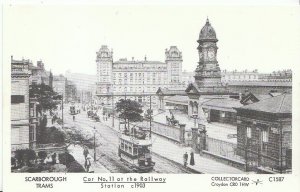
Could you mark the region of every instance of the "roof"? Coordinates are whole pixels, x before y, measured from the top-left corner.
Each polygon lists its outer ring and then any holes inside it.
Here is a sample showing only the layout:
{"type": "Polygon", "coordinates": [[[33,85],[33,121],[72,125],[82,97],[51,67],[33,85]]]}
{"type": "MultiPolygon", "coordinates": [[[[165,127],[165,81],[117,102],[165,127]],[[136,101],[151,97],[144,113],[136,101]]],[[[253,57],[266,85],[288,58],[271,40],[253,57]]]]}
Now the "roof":
{"type": "Polygon", "coordinates": [[[181,89],[177,89],[163,88],[160,87],[156,93],[157,94],[162,93],[160,94],[167,95],[186,95],[185,88],[181,89]]]}
{"type": "Polygon", "coordinates": [[[202,28],[199,36],[199,40],[208,39],[215,39],[216,41],[216,34],[214,29],[211,25],[208,19],[207,19],[206,23],[203,28],[202,28]]]}
{"type": "Polygon", "coordinates": [[[175,96],[170,96],[166,98],[165,97],[165,101],[177,102],[186,104],[187,106],[188,104],[189,98],[188,96],[178,95],[173,95],[175,96]]]}
{"type": "Polygon", "coordinates": [[[292,113],[292,94],[284,94],[280,95],[265,99],[258,102],[241,107],[239,108],[242,109],[249,110],[266,112],[271,113],[292,113]]]}
{"type": "Polygon", "coordinates": [[[238,95],[238,93],[230,92],[230,91],[227,86],[211,87],[198,87],[197,84],[193,83],[190,83],[186,89],[185,92],[190,94],[191,93],[201,93],[203,95],[207,94],[208,95],[213,95],[211,94],[220,95],[238,95]]]}
{"type": "Polygon", "coordinates": [[[233,112],[237,112],[233,109],[235,108],[238,108],[243,106],[240,102],[240,101],[236,99],[226,98],[215,98],[210,100],[209,100],[203,103],[202,102],[202,106],[207,107],[213,109],[219,110],[223,110],[233,112]]]}
{"type": "Polygon", "coordinates": [[[228,82],[227,85],[230,86],[264,86],[275,87],[279,86],[290,87],[292,86],[292,82],[290,81],[284,81],[286,82],[280,81],[276,81],[278,82],[272,81],[235,81],[233,82],[228,82]]]}

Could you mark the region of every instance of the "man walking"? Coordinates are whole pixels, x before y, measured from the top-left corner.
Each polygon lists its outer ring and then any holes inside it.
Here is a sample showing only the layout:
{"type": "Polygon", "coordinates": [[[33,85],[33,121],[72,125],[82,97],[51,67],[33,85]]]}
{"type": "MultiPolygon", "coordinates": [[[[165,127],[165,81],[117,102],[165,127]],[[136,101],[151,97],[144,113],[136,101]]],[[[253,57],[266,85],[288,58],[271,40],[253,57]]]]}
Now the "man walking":
{"type": "Polygon", "coordinates": [[[85,145],[83,153],[85,158],[86,160],[89,153],[88,149],[85,145]]]}
{"type": "Polygon", "coordinates": [[[187,166],[188,156],[187,152],[183,155],[184,163],[185,168],[187,166]]]}

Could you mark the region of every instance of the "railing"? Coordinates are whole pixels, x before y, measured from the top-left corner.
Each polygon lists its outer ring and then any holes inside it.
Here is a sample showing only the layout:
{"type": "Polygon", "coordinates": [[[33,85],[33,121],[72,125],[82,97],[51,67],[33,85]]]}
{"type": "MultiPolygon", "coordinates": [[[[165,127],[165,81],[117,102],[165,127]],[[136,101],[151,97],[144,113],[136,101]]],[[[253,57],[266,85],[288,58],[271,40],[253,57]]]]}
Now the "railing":
{"type": "Polygon", "coordinates": [[[237,155],[236,153],[237,149],[237,144],[232,143],[217,139],[213,138],[207,137],[206,141],[207,151],[211,153],[213,153],[217,155],[222,156],[229,158],[238,160],[242,160],[242,157],[237,155]]]}

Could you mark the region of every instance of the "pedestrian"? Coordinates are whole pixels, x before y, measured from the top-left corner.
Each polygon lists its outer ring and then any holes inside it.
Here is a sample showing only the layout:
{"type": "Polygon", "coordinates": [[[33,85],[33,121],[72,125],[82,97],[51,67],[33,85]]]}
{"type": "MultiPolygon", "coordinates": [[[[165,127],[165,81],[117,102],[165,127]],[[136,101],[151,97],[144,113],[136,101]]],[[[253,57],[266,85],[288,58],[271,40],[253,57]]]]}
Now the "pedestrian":
{"type": "Polygon", "coordinates": [[[88,155],[85,161],[85,166],[86,172],[89,172],[91,165],[91,157],[92,156],[88,155]]]}
{"type": "Polygon", "coordinates": [[[187,166],[188,156],[187,152],[183,155],[184,163],[185,168],[187,166]]]}
{"type": "Polygon", "coordinates": [[[75,121],[75,115],[73,115],[73,121],[75,121]]]}
{"type": "Polygon", "coordinates": [[[83,154],[85,158],[86,159],[89,153],[88,149],[85,145],[84,149],[83,154]]]}
{"type": "Polygon", "coordinates": [[[190,164],[191,166],[195,165],[194,158],[194,153],[195,152],[191,151],[190,156],[190,164]]]}
{"type": "Polygon", "coordinates": [[[52,164],[56,164],[56,158],[57,156],[55,152],[51,157],[52,159],[52,164]]]}

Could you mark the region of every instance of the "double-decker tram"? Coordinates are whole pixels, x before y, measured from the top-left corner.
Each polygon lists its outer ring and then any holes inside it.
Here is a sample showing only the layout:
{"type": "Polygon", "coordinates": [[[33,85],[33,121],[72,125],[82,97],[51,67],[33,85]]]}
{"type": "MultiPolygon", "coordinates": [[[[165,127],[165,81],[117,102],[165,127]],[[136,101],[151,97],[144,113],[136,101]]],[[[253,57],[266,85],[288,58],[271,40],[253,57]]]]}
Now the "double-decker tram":
{"type": "Polygon", "coordinates": [[[69,110],[70,115],[74,115],[78,114],[78,107],[75,106],[75,102],[73,101],[72,100],[69,110]]]}
{"type": "Polygon", "coordinates": [[[155,164],[156,163],[152,161],[151,150],[152,143],[150,138],[146,136],[146,132],[144,131],[139,131],[135,130],[131,133],[126,130],[119,133],[119,145],[118,154],[122,161],[124,161],[135,171],[144,173],[153,170],[155,164]]]}

